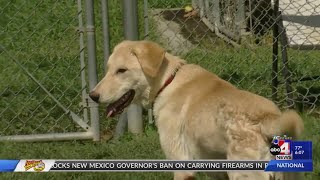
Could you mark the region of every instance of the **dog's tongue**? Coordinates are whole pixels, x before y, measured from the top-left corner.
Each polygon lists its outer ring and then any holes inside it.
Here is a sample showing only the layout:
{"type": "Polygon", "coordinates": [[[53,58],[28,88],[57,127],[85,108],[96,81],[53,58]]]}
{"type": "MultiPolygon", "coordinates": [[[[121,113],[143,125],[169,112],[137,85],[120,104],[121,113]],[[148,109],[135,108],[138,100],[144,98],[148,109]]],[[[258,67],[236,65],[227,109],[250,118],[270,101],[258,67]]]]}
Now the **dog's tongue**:
{"type": "Polygon", "coordinates": [[[112,115],[115,111],[115,109],[112,109],[108,112],[107,117],[108,118],[112,116],[112,115]]]}
{"type": "Polygon", "coordinates": [[[112,115],[113,111],[114,110],[112,110],[108,112],[107,117],[108,118],[112,115]]]}

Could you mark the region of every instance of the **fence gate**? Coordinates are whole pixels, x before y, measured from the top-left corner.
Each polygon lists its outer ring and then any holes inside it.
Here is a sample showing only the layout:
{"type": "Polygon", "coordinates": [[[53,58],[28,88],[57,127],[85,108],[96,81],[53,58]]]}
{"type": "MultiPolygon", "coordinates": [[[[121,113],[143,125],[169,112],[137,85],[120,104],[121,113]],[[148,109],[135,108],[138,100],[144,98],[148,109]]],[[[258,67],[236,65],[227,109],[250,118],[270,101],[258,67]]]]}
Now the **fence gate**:
{"type": "Polygon", "coordinates": [[[92,1],[86,0],[86,28],[83,27],[84,5],[81,1],[26,1],[0,1],[0,8],[0,52],[0,75],[1,79],[0,88],[0,140],[31,141],[65,140],[72,139],[99,139],[99,133],[97,105],[87,98],[88,89],[94,87],[96,82],[94,33],[92,1]],[[89,32],[87,36],[88,47],[85,48],[84,31],[89,32]],[[88,55],[84,52],[88,48],[88,55]],[[89,62],[86,64],[86,56],[89,62]],[[92,111],[89,116],[88,110],[92,111]]]}

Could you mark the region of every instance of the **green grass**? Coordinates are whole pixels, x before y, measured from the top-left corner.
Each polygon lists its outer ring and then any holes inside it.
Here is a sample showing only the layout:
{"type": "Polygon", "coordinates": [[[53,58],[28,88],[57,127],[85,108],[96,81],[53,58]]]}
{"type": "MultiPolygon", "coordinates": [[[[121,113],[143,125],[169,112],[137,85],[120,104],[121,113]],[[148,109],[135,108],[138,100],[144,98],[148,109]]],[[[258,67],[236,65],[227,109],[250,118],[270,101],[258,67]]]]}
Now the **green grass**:
{"type": "MultiPolygon", "coordinates": [[[[40,1],[14,0],[16,1],[0,1],[0,30],[0,42],[11,55],[15,57],[63,104],[81,116],[83,108],[79,106],[81,86],[80,82],[79,41],[77,31],[78,22],[77,17],[77,6],[75,1],[56,1],[52,0],[40,1]]],[[[72,122],[56,104],[27,76],[23,72],[5,53],[0,51],[0,75],[1,79],[0,88],[0,135],[29,134],[55,132],[73,132],[82,130],[72,122]]],[[[24,143],[0,142],[0,159],[26,159],[30,158],[45,159],[161,159],[165,158],[161,150],[156,130],[152,127],[146,125],[144,134],[139,136],[127,134],[118,141],[113,143],[85,141],[77,141],[34,143],[24,143]]],[[[239,87],[270,98],[271,46],[267,44],[250,49],[244,47],[236,49],[226,45],[216,46],[204,38],[196,49],[191,50],[183,56],[188,62],[198,64],[215,73],[239,87]]],[[[140,179],[172,179],[172,173],[43,173],[39,174],[27,173],[1,173],[0,179],[140,179]]],[[[314,173],[306,173],[306,179],[319,179],[320,159],[320,129],[319,116],[312,114],[306,114],[307,111],[301,114],[305,122],[306,129],[303,139],[313,140],[314,173]]],[[[290,63],[296,77],[316,74],[320,64],[318,60],[320,53],[316,51],[303,51],[289,50],[290,63]]],[[[123,39],[121,4],[116,0],[109,0],[110,43],[111,49],[123,39]]],[[[100,80],[103,75],[103,43],[99,1],[95,1],[96,22],[97,59],[99,72],[98,76],[100,80]]],[[[167,8],[182,7],[191,2],[184,0],[153,0],[149,2],[149,7],[156,8],[167,8]]],[[[294,84],[294,88],[299,87],[301,91],[296,91],[295,96],[300,92],[310,93],[310,88],[319,86],[319,82],[313,81],[294,84]]],[[[116,123],[114,119],[105,119],[103,112],[103,107],[101,107],[101,129],[112,130],[116,123]]],[[[150,39],[159,42],[160,35],[154,31],[155,24],[151,21],[150,39]]],[[[143,39],[143,14],[139,13],[139,38],[143,39]]],[[[279,87],[279,105],[284,105],[284,84],[279,87]]],[[[139,12],[142,12],[142,1],[139,1],[139,12]]],[[[200,179],[206,179],[206,175],[200,174],[200,179]]]]}
{"type": "MultiPolygon", "coordinates": [[[[144,134],[139,136],[135,135],[127,134],[121,138],[118,142],[110,143],[96,143],[89,141],[54,142],[42,143],[22,143],[0,142],[0,146],[5,148],[0,148],[0,159],[19,159],[23,158],[26,159],[30,158],[35,159],[163,159],[165,158],[161,150],[156,131],[151,127],[147,127],[144,134]]],[[[42,179],[46,178],[51,179],[170,179],[173,175],[170,173],[117,173],[72,173],[43,173],[39,174],[31,173],[20,174],[4,173],[0,174],[0,179],[42,179]]],[[[197,175],[202,179],[207,179],[204,174],[197,175]]]]}

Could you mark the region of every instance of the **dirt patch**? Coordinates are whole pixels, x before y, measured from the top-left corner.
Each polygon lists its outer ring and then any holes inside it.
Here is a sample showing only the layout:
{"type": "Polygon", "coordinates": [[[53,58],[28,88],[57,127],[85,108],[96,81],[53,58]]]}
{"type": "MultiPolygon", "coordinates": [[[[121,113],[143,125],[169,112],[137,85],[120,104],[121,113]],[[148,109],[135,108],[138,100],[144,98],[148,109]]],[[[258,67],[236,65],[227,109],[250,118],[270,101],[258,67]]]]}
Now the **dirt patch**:
{"type": "Polygon", "coordinates": [[[166,20],[167,21],[172,21],[178,24],[179,24],[180,28],[181,28],[179,33],[193,44],[197,45],[203,41],[203,40],[208,41],[213,44],[218,46],[226,43],[220,38],[205,25],[201,20],[199,16],[195,16],[191,17],[188,18],[184,17],[185,13],[183,9],[179,10],[165,10],[161,11],[162,18],[166,20]]]}

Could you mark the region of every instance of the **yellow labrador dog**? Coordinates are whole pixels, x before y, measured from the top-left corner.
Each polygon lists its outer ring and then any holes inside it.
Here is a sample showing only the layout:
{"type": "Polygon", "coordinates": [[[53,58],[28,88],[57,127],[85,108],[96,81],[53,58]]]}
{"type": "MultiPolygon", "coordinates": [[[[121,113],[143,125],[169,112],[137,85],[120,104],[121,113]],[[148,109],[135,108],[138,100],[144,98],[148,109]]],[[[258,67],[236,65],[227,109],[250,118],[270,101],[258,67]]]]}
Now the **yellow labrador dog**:
{"type": "MultiPolygon", "coordinates": [[[[221,79],[212,73],[195,64],[188,64],[183,60],[167,52],[156,43],[148,41],[124,41],[116,46],[107,64],[108,71],[105,76],[89,94],[94,101],[107,104],[106,114],[109,118],[120,113],[131,103],[141,104],[145,107],[152,104],[160,138],[161,146],[167,158],[177,160],[204,159],[256,160],[269,160],[273,158],[269,152],[270,140],[274,135],[286,134],[296,137],[303,131],[303,123],[300,117],[293,111],[281,112],[273,102],[265,98],[237,88],[228,82],[221,79]]],[[[230,179],[270,180],[275,174],[263,172],[231,172],[227,174],[230,179]]],[[[175,180],[194,179],[194,172],[177,172],[173,174],[175,180]]]]}

